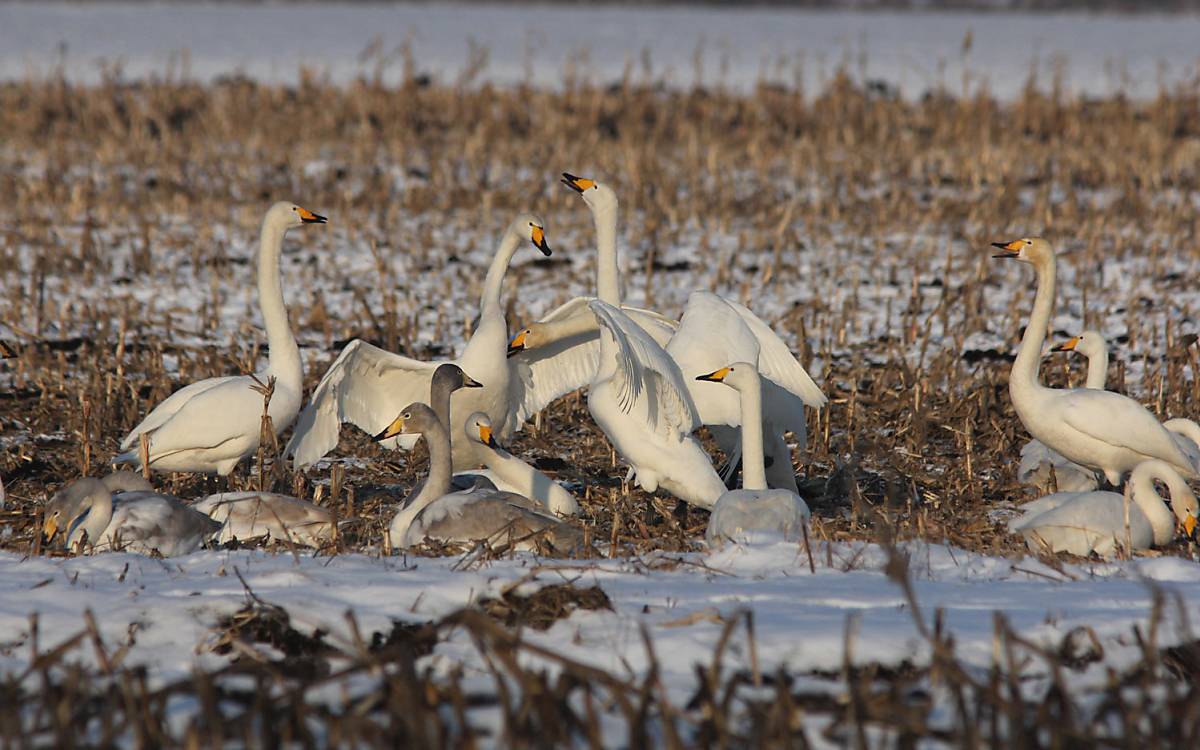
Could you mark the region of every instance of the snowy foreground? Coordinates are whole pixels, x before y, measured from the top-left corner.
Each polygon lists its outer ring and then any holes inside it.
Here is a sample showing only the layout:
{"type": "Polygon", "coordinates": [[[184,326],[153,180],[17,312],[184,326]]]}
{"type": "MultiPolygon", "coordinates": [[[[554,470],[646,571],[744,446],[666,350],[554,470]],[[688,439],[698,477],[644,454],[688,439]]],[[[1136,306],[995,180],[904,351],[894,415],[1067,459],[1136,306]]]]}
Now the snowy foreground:
{"type": "MultiPolygon", "coordinates": [[[[364,637],[389,631],[393,622],[428,622],[519,583],[522,594],[544,585],[572,582],[579,588],[598,584],[610,598],[615,611],[577,611],[543,632],[525,631],[527,641],[623,677],[638,677],[649,664],[640,629],[647,627],[670,699],[683,702],[695,688],[695,664],[709,664],[726,621],[745,609],[752,610],[758,663],[764,674],[783,668],[793,673],[841,670],[848,620],[854,618],[853,663],[927,664],[929,649],[917,631],[902,589],[885,576],[886,551],[876,545],[814,542],[815,574],[801,545],[781,544],[727,548],[711,554],[675,554],[585,562],[519,558],[476,565],[462,558],[381,558],[355,554],[324,558],[255,552],[204,552],[164,561],[119,553],[69,559],[0,557],[0,673],[20,673],[31,663],[30,616],[37,614],[39,651],[44,652],[82,630],[84,610],[91,609],[110,651],[132,640],[124,666],[147,665],[153,685],[226,663],[212,651],[216,619],[243,608],[248,598],[236,571],[260,600],[286,608],[297,631],[325,630],[331,644],[352,651],[347,613],[352,613],[364,637]]],[[[1166,595],[1162,622],[1154,635],[1160,648],[1194,639],[1185,622],[1200,622],[1200,564],[1171,557],[1051,569],[1030,558],[1015,560],[982,556],[947,547],[912,544],[905,548],[922,617],[931,622],[935,608],[944,608],[944,624],[956,641],[958,658],[969,666],[989,667],[994,653],[994,612],[1001,611],[1017,634],[1054,650],[1074,628],[1092,627],[1103,650],[1104,660],[1068,676],[1079,690],[1102,686],[1108,668],[1123,669],[1141,658],[1133,627],[1146,634],[1155,589],[1166,595]]],[[[425,660],[438,674],[462,663],[465,679],[486,681],[486,670],[468,636],[456,631],[425,660]]],[[[745,629],[738,629],[723,658],[726,668],[751,669],[745,629]]],[[[1034,659],[1026,668],[1027,676],[1037,676],[1042,663],[1034,659]]],[[[93,650],[82,647],[75,658],[90,662],[93,650]]]]}

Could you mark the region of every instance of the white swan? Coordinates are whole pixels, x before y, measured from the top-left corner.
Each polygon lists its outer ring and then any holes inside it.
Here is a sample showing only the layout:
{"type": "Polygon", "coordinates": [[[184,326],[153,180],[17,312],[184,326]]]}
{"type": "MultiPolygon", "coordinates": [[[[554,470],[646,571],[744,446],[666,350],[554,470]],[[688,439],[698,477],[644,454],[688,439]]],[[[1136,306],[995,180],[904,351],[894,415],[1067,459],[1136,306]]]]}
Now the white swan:
{"type": "Polygon", "coordinates": [[[388,540],[393,548],[411,548],[428,538],[445,543],[463,544],[486,539],[492,544],[511,543],[518,549],[536,549],[541,540],[560,552],[583,547],[583,536],[580,531],[546,513],[533,501],[513,493],[479,488],[450,492],[451,465],[450,440],[436,414],[424,403],[414,403],[407,406],[379,436],[384,439],[400,434],[418,434],[426,440],[430,456],[430,473],[418,492],[413,493],[392,520],[388,532],[388,540]]]}
{"type": "Polygon", "coordinates": [[[1005,251],[996,258],[1011,258],[1033,265],[1038,279],[1033,310],[1010,374],[1009,391],[1018,417],[1032,436],[1076,463],[1103,471],[1111,484],[1118,484],[1122,476],[1144,460],[1155,458],[1164,460],[1189,478],[1198,474],[1168,432],[1147,409],[1132,399],[1110,391],[1087,389],[1054,389],[1043,386],[1038,380],[1038,368],[1047,324],[1054,308],[1056,266],[1054,251],[1048,242],[1040,238],[1025,238],[1007,243],[993,243],[1005,251]]]}
{"type": "Polygon", "coordinates": [[[1102,555],[1110,555],[1128,544],[1135,551],[1169,543],[1174,538],[1176,517],[1190,537],[1195,531],[1198,509],[1197,500],[1186,483],[1170,465],[1160,460],[1149,460],[1141,463],[1132,472],[1123,494],[1102,491],[1054,493],[1022,506],[1022,515],[1009,523],[1009,531],[1023,535],[1029,548],[1035,551],[1045,549],[1085,556],[1093,552],[1102,555]],[[1174,517],[1154,488],[1154,479],[1163,481],[1168,486],[1174,517]],[[1129,535],[1126,534],[1126,511],[1128,507],[1129,535]]]}
{"type": "MultiPolygon", "coordinates": [[[[1096,489],[1098,485],[1096,472],[1073,462],[1035,439],[1026,443],[1021,450],[1017,476],[1021,483],[1044,489],[1050,489],[1050,478],[1052,469],[1057,490],[1082,492],[1096,489]]],[[[1105,389],[1108,365],[1108,352],[1107,345],[1102,335],[1095,331],[1086,331],[1082,334],[1051,348],[1052,352],[1074,351],[1085,356],[1088,363],[1085,388],[1105,389]]]]}
{"type": "Polygon", "coordinates": [[[726,489],[699,443],[691,434],[699,425],[699,420],[678,366],[654,339],[619,309],[600,300],[594,300],[588,304],[602,329],[600,363],[588,393],[588,410],[617,451],[626,461],[639,486],[652,494],[660,486],[680,499],[703,508],[711,508],[726,489]]]}
{"type": "Polygon", "coordinates": [[[51,542],[60,530],[65,532],[67,546],[72,549],[82,544],[90,551],[121,550],[145,554],[157,553],[165,557],[187,554],[197,549],[219,529],[219,525],[207,516],[194,510],[175,497],[154,492],[152,486],[140,475],[125,471],[111,474],[103,479],[82,478],[60,490],[48,504],[44,512],[43,535],[51,542]]]}
{"type": "MultiPolygon", "coordinates": [[[[730,456],[729,469],[736,468],[740,443],[736,430],[724,429],[741,425],[736,396],[726,389],[698,382],[692,378],[730,361],[755,361],[769,382],[765,394],[769,418],[763,426],[767,449],[769,485],[797,490],[790,449],[784,438],[784,431],[793,431],[802,449],[807,439],[803,406],[822,407],[826,398],[778,335],[749,309],[733,301],[708,292],[694,292],[680,324],[654,312],[620,305],[617,233],[618,200],[614,191],[600,182],[563,173],[563,182],[581,195],[591,211],[597,233],[597,287],[599,300],[617,307],[642,328],[678,362],[701,424],[710,426],[722,449],[730,456]]],[[[522,419],[591,381],[598,363],[598,325],[585,306],[591,298],[572,299],[546,317],[517,333],[510,344],[509,353],[527,352],[527,358],[517,367],[527,393],[532,394],[522,419]]]]}
{"type": "Polygon", "coordinates": [[[758,532],[782,535],[784,539],[799,541],[810,518],[809,507],[796,492],[784,489],[768,489],[761,429],[755,428],[763,419],[762,381],[755,365],[742,361],[694,378],[699,381],[725,385],[737,391],[740,397],[743,480],[742,490],[726,490],[715,504],[704,535],[709,546],[718,546],[726,541],[736,541],[751,538],[758,532]]]}
{"type": "Polygon", "coordinates": [[[468,417],[466,432],[475,449],[476,460],[487,469],[472,474],[488,478],[497,489],[518,494],[536,501],[544,508],[559,515],[577,515],[580,509],[576,498],[560,484],[545,474],[501,447],[495,439],[490,419],[482,412],[477,412],[468,417]]]}
{"type": "Polygon", "coordinates": [[[292,424],[302,402],[303,375],[299,350],[289,325],[280,282],[279,260],[284,236],[290,228],[327,222],[325,218],[289,202],[275,203],[263,218],[258,257],[258,294],[269,345],[268,367],[254,376],[234,376],[213,378],[193,383],[177,391],[151,411],[121,442],[122,452],[112,462],[141,465],[139,435],[148,435],[150,467],[155,470],[228,474],[240,460],[253,454],[259,447],[264,396],[260,389],[271,377],[276,380],[268,411],[277,435],[292,424]]]}
{"type": "Polygon", "coordinates": [[[1181,418],[1175,418],[1164,421],[1163,425],[1170,433],[1176,444],[1187,457],[1193,466],[1200,470],[1200,425],[1191,419],[1181,418]]]}
{"type": "Polygon", "coordinates": [[[192,508],[208,516],[222,525],[214,540],[224,543],[235,539],[245,541],[261,537],[280,542],[319,548],[332,542],[337,534],[334,514],[330,510],[291,496],[267,492],[229,492],[211,495],[194,504],[192,508]]]}
{"type": "MultiPolygon", "coordinates": [[[[430,379],[440,363],[416,360],[381,349],[360,339],[348,344],[325,373],[301,415],[286,450],[299,468],[314,463],[337,445],[340,424],[348,421],[373,436],[386,427],[394,415],[411,402],[425,402],[429,395],[430,379]]],[[[470,455],[462,429],[467,414],[482,410],[503,427],[500,434],[507,435],[517,426],[513,413],[523,398],[519,385],[514,390],[506,362],[507,328],[500,299],[504,278],[512,258],[522,241],[529,241],[544,254],[550,255],[541,219],[523,213],[506,230],[487,273],[481,298],[478,325],[458,358],[451,361],[483,381],[484,388],[463,395],[456,401],[451,414],[451,435],[454,464],[462,469],[468,467],[470,455]]],[[[382,442],[385,447],[410,449],[417,441],[413,434],[382,442]]]]}

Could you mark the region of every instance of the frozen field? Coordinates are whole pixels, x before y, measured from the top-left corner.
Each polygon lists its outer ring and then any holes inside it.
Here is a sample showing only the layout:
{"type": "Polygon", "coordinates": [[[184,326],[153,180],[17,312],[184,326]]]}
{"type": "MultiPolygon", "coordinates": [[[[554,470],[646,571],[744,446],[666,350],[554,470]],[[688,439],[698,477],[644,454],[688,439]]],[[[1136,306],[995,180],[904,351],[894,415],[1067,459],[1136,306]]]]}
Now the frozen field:
{"type": "MultiPolygon", "coordinates": [[[[73,736],[102,746],[112,718],[117,744],[197,742],[465,746],[461,725],[481,730],[481,745],[595,744],[685,746],[761,746],[801,735],[814,746],[959,746],[994,738],[1187,746],[1200,705],[1200,563],[1191,540],[1116,562],[1031,554],[1003,523],[1032,494],[1013,474],[1025,433],[1006,394],[1009,363],[1033,299],[1030,269],[989,259],[992,241],[1045,233],[1060,250],[1055,340],[1094,327],[1111,341],[1110,384],[1165,416],[1197,417],[1200,279],[1200,98],[1192,84],[1153,101],[1110,97],[1124,65],[1130,92],[1154,94],[1162,59],[1168,76],[1186,75],[1194,17],[875,14],[473,7],[0,5],[0,119],[0,195],[10,196],[0,230],[0,339],[17,351],[0,369],[0,706],[0,738],[63,745],[73,736]],[[65,480],[97,472],[147,408],[187,381],[252,368],[265,344],[252,281],[257,224],[270,200],[289,198],[331,219],[287,237],[282,283],[311,387],[351,337],[431,360],[459,351],[474,321],[483,275],[501,230],[518,210],[541,214],[554,257],[519,250],[503,293],[510,329],[593,287],[593,225],[578,196],[556,182],[562,169],[608,181],[622,197],[619,236],[627,301],[678,316],[692,289],[711,289],[745,302],[779,330],[830,398],[797,455],[797,474],[814,513],[811,544],[704,549],[705,512],[630,488],[579,397],[562,398],[510,446],[579,494],[594,557],[382,555],[381,531],[425,466],[423,454],[390,455],[348,427],[330,459],[305,472],[281,467],[276,487],[321,500],[342,517],[338,544],[317,554],[280,549],[211,549],[168,561],[117,553],[72,558],[37,543],[42,504],[65,480]],[[771,86],[753,93],[692,89],[692,53],[703,36],[707,82],[729,54],[725,82],[744,90],[771,56],[804,54],[805,97],[771,86]],[[409,38],[418,68],[437,80],[351,80],[374,65],[357,57],[375,33],[387,51],[409,38]],[[1067,51],[1066,93],[1020,92],[1035,48],[1044,71],[1059,50],[1060,27],[1094,34],[1067,51]],[[186,47],[193,81],[94,82],[95,60],[121,50],[127,76],[167,72],[169,51],[186,47]],[[940,81],[959,92],[962,36],[974,32],[967,66],[1012,101],[918,96],[940,81]],[[532,89],[454,85],[466,60],[465,28],[491,50],[483,79],[546,83],[532,89]],[[853,77],[890,79],[914,98],[905,102],[844,80],[822,89],[815,84],[846,59],[853,77]],[[570,51],[591,43],[591,81],[560,86],[570,51]],[[667,24],[673,33],[652,47],[653,71],[678,87],[640,86],[640,52],[667,24]],[[63,39],[68,85],[24,77],[29,68],[45,73],[63,39]],[[423,743],[397,716],[452,728],[423,743]],[[292,87],[302,61],[329,74],[292,87]],[[206,80],[239,69],[267,83],[206,80]],[[631,58],[631,85],[608,87],[631,58]]],[[[184,498],[257,483],[257,466],[220,481],[170,475],[155,482],[184,498]]],[[[1079,382],[1081,363],[1057,354],[1042,367],[1049,383],[1079,382]]]]}
{"type": "Polygon", "coordinates": [[[373,73],[381,60],[388,81],[400,77],[400,45],[408,44],[418,71],[450,84],[469,70],[476,80],[558,86],[565,71],[602,85],[629,75],[635,80],[663,80],[679,86],[723,84],[747,91],[756,81],[800,82],[813,92],[843,67],[860,80],[884,81],[911,97],[941,86],[957,94],[984,85],[1006,99],[1019,93],[1033,71],[1044,86],[1059,75],[1067,91],[1098,97],[1122,91],[1142,97],[1197,74],[1200,16],[985,13],[912,13],[680,7],[567,7],[507,5],[192,3],[141,4],[4,3],[0,8],[0,77],[17,78],[61,68],[73,80],[96,81],[104,69],[120,69],[128,78],[172,72],[206,80],[239,72],[264,81],[294,82],[302,65],[339,83],[373,73]],[[363,55],[372,39],[379,54],[363,55]]]}

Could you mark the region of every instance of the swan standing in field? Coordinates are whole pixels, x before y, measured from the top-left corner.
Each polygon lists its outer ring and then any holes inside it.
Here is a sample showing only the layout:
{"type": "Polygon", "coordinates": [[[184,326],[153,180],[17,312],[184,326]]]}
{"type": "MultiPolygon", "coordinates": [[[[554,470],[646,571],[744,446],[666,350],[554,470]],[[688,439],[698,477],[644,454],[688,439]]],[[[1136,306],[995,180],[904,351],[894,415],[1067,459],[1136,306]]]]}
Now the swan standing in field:
{"type": "MultiPolygon", "coordinates": [[[[440,363],[417,360],[389,352],[358,339],[348,344],[324,375],[299,419],[286,451],[300,468],[314,463],[337,445],[340,425],[347,421],[375,436],[403,407],[412,402],[424,402],[429,395],[431,378],[440,363]]],[[[543,222],[535,216],[522,214],[507,227],[485,278],[477,327],[454,364],[486,381],[483,388],[461,396],[451,413],[451,436],[454,464],[465,469],[470,458],[462,428],[467,414],[483,410],[508,434],[518,426],[512,415],[519,409],[522,397],[520,389],[514,389],[505,356],[508,334],[500,297],[507,268],[522,241],[530,242],[547,257],[551,251],[545,239],[543,222]]],[[[416,435],[402,435],[382,442],[383,447],[410,449],[416,444],[416,435]]]]}
{"type": "Polygon", "coordinates": [[[1177,518],[1189,536],[1194,534],[1199,508],[1194,494],[1172,466],[1160,460],[1149,460],[1141,463],[1133,471],[1123,494],[1103,491],[1054,493],[1022,506],[1022,515],[1009,523],[1010,532],[1021,534],[1034,552],[1043,549],[1085,556],[1093,552],[1102,555],[1111,555],[1120,547],[1131,546],[1132,550],[1141,550],[1171,542],[1174,537],[1177,518]],[[1162,480],[1168,487],[1174,517],[1154,488],[1154,479],[1162,480]],[[1129,536],[1126,535],[1126,508],[1128,508],[1129,536]]]}
{"type": "Polygon", "coordinates": [[[768,489],[761,429],[755,429],[763,420],[762,382],[755,365],[748,362],[738,362],[704,375],[696,376],[695,380],[727,386],[738,392],[743,427],[741,431],[743,478],[742,490],[726,490],[715,503],[705,534],[709,546],[717,546],[724,542],[741,540],[756,532],[780,533],[786,539],[796,541],[800,539],[810,517],[809,507],[796,492],[784,489],[768,489]]]}
{"type": "Polygon", "coordinates": [[[277,435],[292,424],[300,408],[304,376],[298,347],[289,324],[281,287],[279,263],[283,239],[289,229],[310,224],[324,224],[326,219],[290,202],[278,202],[270,208],[263,219],[258,256],[258,294],[269,346],[267,369],[253,375],[218,377],[195,382],[175,392],[147,415],[121,442],[122,451],[112,462],[141,465],[139,437],[148,435],[150,468],[155,470],[228,474],[240,460],[255,453],[260,442],[264,395],[260,390],[272,377],[276,380],[268,411],[277,435]]]}
{"type": "Polygon", "coordinates": [[[291,496],[267,492],[230,492],[211,495],[190,506],[221,524],[219,532],[215,537],[216,542],[223,543],[236,539],[243,541],[266,536],[269,540],[318,548],[334,541],[336,529],[334,514],[331,510],[291,496]]]}
{"type": "MultiPolygon", "coordinates": [[[[1083,492],[1096,489],[1098,485],[1095,471],[1072,462],[1035,439],[1028,442],[1022,447],[1017,476],[1021,483],[1045,489],[1049,487],[1051,470],[1053,469],[1057,490],[1083,492]]],[[[1102,335],[1095,331],[1086,332],[1052,348],[1051,352],[1074,351],[1085,356],[1088,363],[1085,388],[1104,390],[1106,381],[1108,364],[1107,345],[1102,335]]]]}
{"type": "Polygon", "coordinates": [[[600,300],[594,300],[588,304],[602,329],[599,366],[588,393],[588,407],[593,418],[617,451],[626,461],[639,486],[651,494],[661,487],[682,500],[703,508],[711,508],[726,489],[698,441],[691,434],[699,425],[699,419],[678,365],[652,337],[620,310],[600,300]]]}
{"type": "Polygon", "coordinates": [[[580,531],[539,510],[533,501],[513,493],[477,487],[457,492],[450,492],[451,468],[450,439],[437,416],[425,403],[411,403],[376,438],[385,439],[401,434],[418,434],[426,440],[430,456],[430,474],[418,491],[413,493],[392,520],[388,532],[390,544],[396,548],[410,548],[429,538],[448,543],[471,543],[477,540],[488,540],[494,544],[513,541],[518,549],[534,549],[539,536],[559,551],[582,547],[583,536],[580,531]]]}
{"type": "MultiPolygon", "coordinates": [[[[643,329],[678,362],[701,424],[708,425],[727,456],[730,470],[736,469],[740,442],[736,431],[741,421],[736,396],[727,390],[691,379],[724,363],[741,359],[756,362],[769,384],[764,387],[769,418],[762,426],[767,447],[768,481],[771,486],[797,490],[790,449],[783,432],[793,431],[802,449],[806,442],[805,405],[820,409],[826,398],[778,335],[748,308],[710,292],[693,292],[682,320],[678,323],[657,313],[621,305],[617,244],[618,201],[614,190],[601,182],[564,173],[563,182],[581,195],[592,213],[597,235],[597,288],[599,300],[618,308],[643,329]]],[[[528,352],[528,358],[517,369],[530,394],[522,421],[557,398],[590,383],[599,362],[599,327],[586,305],[593,298],[581,297],[569,301],[546,317],[520,331],[510,343],[509,353],[528,352]]]]}
{"type": "Polygon", "coordinates": [[[1032,436],[1073,462],[1103,471],[1109,482],[1116,486],[1123,475],[1145,460],[1156,458],[1163,460],[1187,477],[1197,477],[1197,472],[1167,431],[1149,411],[1132,399],[1110,391],[1089,389],[1054,389],[1043,386],[1038,380],[1038,368],[1047,325],[1054,306],[1056,267],[1054,251],[1048,242],[1040,238],[1026,238],[1007,243],[993,243],[1004,252],[993,257],[1014,259],[1033,265],[1038,281],[1033,309],[1010,374],[1009,391],[1018,417],[1032,436]]]}
{"type": "Polygon", "coordinates": [[[47,505],[44,512],[43,535],[51,542],[59,531],[64,531],[68,548],[74,548],[86,539],[86,548],[94,551],[121,550],[145,554],[158,553],[165,557],[184,555],[196,550],[220,528],[219,524],[204,514],[190,508],[177,498],[157,493],[142,476],[126,471],[113,473],[102,479],[82,478],[61,489],[47,505]]]}
{"type": "Polygon", "coordinates": [[[577,515],[580,509],[576,498],[557,482],[521,459],[511,454],[496,442],[490,419],[483,412],[476,412],[468,418],[466,431],[469,439],[475,447],[476,458],[487,470],[477,473],[488,479],[500,490],[514,493],[536,501],[545,509],[560,515],[577,515]]]}

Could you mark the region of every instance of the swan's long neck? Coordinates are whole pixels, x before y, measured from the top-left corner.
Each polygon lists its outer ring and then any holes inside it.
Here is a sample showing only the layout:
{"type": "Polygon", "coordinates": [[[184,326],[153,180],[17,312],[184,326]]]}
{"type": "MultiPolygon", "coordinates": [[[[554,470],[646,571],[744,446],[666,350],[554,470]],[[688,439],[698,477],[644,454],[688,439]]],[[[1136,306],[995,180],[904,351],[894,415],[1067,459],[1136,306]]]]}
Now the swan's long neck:
{"type": "Polygon", "coordinates": [[[1092,353],[1088,360],[1088,366],[1085,387],[1091,389],[1104,390],[1106,384],[1108,364],[1109,359],[1107,347],[1097,352],[1092,353]]]}
{"type": "Polygon", "coordinates": [[[450,405],[452,390],[447,383],[434,376],[431,386],[430,406],[445,431],[449,434],[450,426],[450,405]]]}
{"type": "Polygon", "coordinates": [[[1174,506],[1179,506],[1177,513],[1184,514],[1182,492],[1190,492],[1186,487],[1173,469],[1164,462],[1155,460],[1144,462],[1138,465],[1131,474],[1128,482],[1133,501],[1143,513],[1151,525],[1154,543],[1158,545],[1169,543],[1174,536],[1175,526],[1175,518],[1155,489],[1154,479],[1161,479],[1169,488],[1174,506]]]}
{"type": "Polygon", "coordinates": [[[1037,276],[1037,288],[1033,308],[1017,355],[1010,374],[1010,389],[1015,405],[1024,396],[1042,388],[1038,380],[1038,369],[1040,364],[1042,347],[1045,339],[1047,325],[1053,312],[1056,280],[1056,263],[1051,255],[1050,260],[1037,263],[1035,269],[1037,276]]]}
{"type": "Polygon", "coordinates": [[[480,301],[480,327],[484,325],[485,321],[492,317],[503,320],[503,313],[500,301],[504,279],[512,259],[521,241],[521,237],[510,227],[503,236],[487,272],[480,301]]]}
{"type": "Polygon", "coordinates": [[[597,239],[597,295],[600,300],[612,305],[620,307],[621,299],[617,237],[618,210],[615,205],[592,210],[597,239]]]}
{"type": "Polygon", "coordinates": [[[761,383],[757,373],[753,373],[753,382],[740,387],[742,456],[743,472],[743,488],[749,490],[766,490],[768,486],[766,476],[762,429],[762,412],[761,383]]]}
{"type": "Polygon", "coordinates": [[[73,547],[80,541],[86,531],[88,545],[96,545],[111,522],[113,511],[112,495],[105,489],[97,489],[89,494],[80,505],[79,509],[86,512],[83,522],[77,525],[68,538],[68,545],[73,547]]]}
{"type": "Polygon", "coordinates": [[[452,472],[449,436],[439,422],[428,426],[423,434],[430,452],[430,473],[420,491],[414,496],[410,496],[405,505],[392,520],[389,530],[393,545],[403,545],[408,530],[424,509],[441,497],[449,493],[452,472]]]}
{"type": "Polygon", "coordinates": [[[283,297],[280,275],[280,259],[283,240],[286,228],[265,220],[261,229],[258,263],[258,296],[267,334],[269,349],[269,373],[286,382],[294,388],[299,388],[302,381],[301,361],[298,346],[291,330],[283,297]]]}

